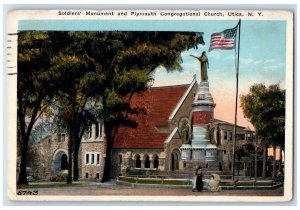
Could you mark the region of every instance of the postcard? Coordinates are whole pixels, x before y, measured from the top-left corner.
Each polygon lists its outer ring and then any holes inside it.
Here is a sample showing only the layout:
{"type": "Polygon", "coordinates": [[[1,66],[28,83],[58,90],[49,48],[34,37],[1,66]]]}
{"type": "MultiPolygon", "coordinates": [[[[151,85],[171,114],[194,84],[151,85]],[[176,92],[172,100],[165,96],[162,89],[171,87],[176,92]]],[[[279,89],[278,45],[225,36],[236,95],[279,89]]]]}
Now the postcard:
{"type": "Polygon", "coordinates": [[[218,202],[289,202],[293,196],[293,51],[293,15],[292,11],[268,10],[81,10],[17,10],[8,12],[7,33],[7,85],[8,163],[8,194],[10,199],[26,201],[153,201],[218,202]]]}

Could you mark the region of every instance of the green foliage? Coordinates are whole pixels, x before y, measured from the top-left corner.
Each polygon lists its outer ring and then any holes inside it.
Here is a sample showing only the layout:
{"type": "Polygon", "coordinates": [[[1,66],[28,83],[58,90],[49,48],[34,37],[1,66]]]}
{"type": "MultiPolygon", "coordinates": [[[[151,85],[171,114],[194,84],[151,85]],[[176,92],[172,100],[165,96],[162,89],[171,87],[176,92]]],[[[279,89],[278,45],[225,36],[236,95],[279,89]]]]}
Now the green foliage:
{"type": "Polygon", "coordinates": [[[65,182],[67,179],[68,175],[66,174],[59,174],[57,175],[56,175],[50,178],[49,180],[52,182],[65,182]]]}
{"type": "Polygon", "coordinates": [[[26,167],[27,161],[27,152],[29,140],[33,128],[36,121],[40,118],[42,114],[47,114],[48,118],[52,114],[48,108],[51,104],[53,98],[59,87],[60,75],[51,71],[51,58],[65,48],[68,43],[64,38],[66,33],[38,32],[20,32],[18,38],[18,64],[17,102],[18,106],[17,114],[18,122],[18,154],[20,157],[20,165],[18,185],[24,184],[28,184],[27,179],[26,167]]]}
{"type": "MultiPolygon", "coordinates": [[[[69,142],[74,143],[74,149],[72,144],[68,144],[74,152],[78,149],[83,132],[88,124],[98,119],[103,119],[107,138],[111,138],[111,131],[120,125],[136,126],[136,124],[127,117],[128,113],[145,114],[144,109],[134,109],[129,106],[130,99],[135,92],[146,90],[153,79],[152,75],[157,67],[164,66],[168,71],[181,70],[181,52],[197,46],[204,43],[201,34],[185,32],[115,32],[21,32],[19,36],[18,55],[18,103],[20,127],[21,134],[25,134],[25,115],[31,119],[31,128],[40,114],[53,102],[58,108],[58,112],[55,117],[57,124],[73,132],[69,142]]],[[[26,132],[30,135],[31,129],[26,132]]],[[[111,149],[108,143],[108,151],[111,149]]]]}
{"type": "Polygon", "coordinates": [[[255,152],[255,148],[253,144],[249,143],[247,143],[243,145],[242,146],[244,150],[246,155],[249,156],[255,152]]]}
{"type": "Polygon", "coordinates": [[[243,145],[242,145],[235,150],[237,151],[235,151],[237,159],[239,160],[243,157],[250,157],[250,155],[254,153],[255,148],[251,143],[247,143],[243,145]]]}
{"type": "Polygon", "coordinates": [[[284,142],[285,118],[285,90],[281,90],[278,84],[271,85],[268,87],[262,84],[254,84],[250,89],[249,94],[241,96],[241,106],[243,109],[244,116],[249,119],[254,126],[259,135],[270,142],[274,143],[280,143],[284,142]]]}
{"type": "Polygon", "coordinates": [[[240,148],[237,148],[235,152],[236,154],[237,159],[239,160],[246,155],[245,151],[243,147],[238,147],[240,148]]]}

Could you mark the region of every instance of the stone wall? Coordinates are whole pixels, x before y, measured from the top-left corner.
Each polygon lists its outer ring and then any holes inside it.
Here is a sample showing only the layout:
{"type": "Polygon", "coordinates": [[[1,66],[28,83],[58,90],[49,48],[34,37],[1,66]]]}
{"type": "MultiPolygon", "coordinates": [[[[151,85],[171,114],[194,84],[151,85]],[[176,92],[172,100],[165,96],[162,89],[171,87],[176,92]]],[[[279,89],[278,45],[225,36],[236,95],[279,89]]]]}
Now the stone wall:
{"type": "Polygon", "coordinates": [[[189,124],[191,127],[191,116],[192,104],[194,100],[195,94],[197,93],[198,89],[199,86],[197,82],[195,82],[190,91],[172,119],[169,121],[170,133],[177,127],[177,131],[175,135],[168,141],[170,142],[165,142],[165,149],[166,159],[165,170],[168,171],[177,170],[182,168],[183,167],[181,159],[181,155],[180,148],[182,144],[182,141],[179,135],[181,127],[183,121],[186,120],[189,124]],[[175,156],[174,158],[178,157],[178,165],[175,163],[177,166],[172,168],[172,152],[173,154],[174,152],[175,156]]]}
{"type": "MultiPolygon", "coordinates": [[[[233,165],[233,145],[234,131],[233,127],[235,127],[231,124],[226,124],[228,123],[224,124],[219,124],[221,133],[221,144],[218,148],[223,150],[222,155],[221,162],[223,171],[228,173],[232,173],[231,172],[233,165]]],[[[246,143],[254,144],[256,142],[252,141],[247,141],[244,137],[243,139],[239,138],[237,138],[236,144],[236,148],[240,147],[241,146],[246,143]]],[[[237,134],[246,134],[246,132],[243,127],[237,127],[237,134]]],[[[240,174],[243,174],[243,171],[241,170],[240,174]]]]}
{"type": "MultiPolygon", "coordinates": [[[[66,155],[68,161],[68,136],[64,133],[55,133],[48,136],[41,140],[37,147],[38,157],[36,163],[37,163],[32,169],[32,174],[36,177],[41,180],[48,180],[58,174],[67,174],[69,170],[60,170],[62,158],[62,155],[66,155]]],[[[84,179],[98,180],[102,179],[103,174],[103,170],[105,159],[105,153],[106,145],[104,132],[100,134],[100,129],[97,129],[99,132],[96,136],[96,128],[93,124],[91,127],[91,135],[85,134],[82,140],[79,150],[78,158],[79,178],[84,179]],[[86,163],[86,156],[87,152],[90,156],[88,157],[91,158],[94,154],[94,163],[86,163]],[[97,154],[99,154],[99,164],[97,164],[97,154]],[[86,177],[86,173],[88,174],[87,179],[86,177]]],[[[104,131],[104,130],[103,125],[99,124],[102,128],[101,131],[104,131]]]]}
{"type": "Polygon", "coordinates": [[[165,142],[165,155],[166,153],[165,170],[168,171],[177,170],[180,168],[180,164],[181,156],[180,148],[182,144],[182,141],[179,136],[178,132],[176,132],[174,136],[167,142],[165,142]],[[172,154],[173,152],[173,157],[175,160],[175,166],[176,167],[172,166],[172,154]],[[176,158],[178,158],[178,165],[176,162],[176,158]]]}
{"type": "Polygon", "coordinates": [[[111,174],[112,178],[116,178],[120,175],[127,175],[131,173],[129,172],[135,172],[138,174],[144,174],[159,173],[165,170],[165,154],[162,149],[113,149],[112,154],[112,159],[111,174]],[[136,168],[136,160],[139,155],[141,162],[141,166],[140,168],[136,168]],[[158,157],[159,163],[158,168],[154,168],[154,160],[157,155],[158,157]],[[149,158],[150,163],[149,168],[145,168],[145,163],[147,155],[149,158]]]}
{"type": "MultiPolygon", "coordinates": [[[[62,156],[60,155],[64,154],[68,156],[67,150],[68,146],[68,139],[67,135],[65,135],[65,139],[58,138],[59,133],[57,133],[46,137],[40,141],[37,147],[38,157],[38,161],[36,167],[33,168],[33,173],[40,179],[45,180],[49,180],[49,178],[54,176],[55,174],[60,173],[66,173],[66,171],[59,171],[59,172],[55,170],[55,163],[57,161],[59,161],[57,155],[62,156]]],[[[59,165],[59,163],[57,162],[56,164],[59,165]]]]}
{"type": "MultiPolygon", "coordinates": [[[[102,134],[96,135],[96,128],[94,123],[91,128],[92,129],[91,134],[90,136],[85,135],[81,143],[80,152],[80,162],[79,167],[81,176],[80,178],[84,180],[88,180],[99,181],[102,179],[104,170],[106,146],[106,138],[103,132],[100,133],[102,134]]],[[[104,132],[104,127],[102,127],[102,132],[103,130],[104,132]]]]}

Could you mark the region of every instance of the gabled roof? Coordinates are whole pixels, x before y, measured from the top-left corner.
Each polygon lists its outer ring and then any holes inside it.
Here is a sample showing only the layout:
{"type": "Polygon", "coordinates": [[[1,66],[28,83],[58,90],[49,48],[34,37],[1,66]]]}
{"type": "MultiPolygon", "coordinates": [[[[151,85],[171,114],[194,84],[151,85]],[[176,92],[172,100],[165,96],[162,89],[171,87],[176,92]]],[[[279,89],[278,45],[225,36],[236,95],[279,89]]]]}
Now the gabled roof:
{"type": "MultiPolygon", "coordinates": [[[[233,125],[235,124],[231,123],[218,119],[215,118],[214,121],[216,124],[220,124],[218,123],[226,125],[235,126],[233,125]]],[[[246,131],[253,132],[255,131],[251,130],[249,126],[247,127],[242,126],[238,125],[237,126],[237,127],[242,129],[246,131]]]]}
{"type": "Polygon", "coordinates": [[[193,87],[196,83],[196,78],[194,77],[193,81],[191,83],[183,96],[177,104],[175,108],[169,117],[169,120],[172,120],[180,108],[183,103],[187,97],[189,93],[193,87]]]}
{"type": "MultiPolygon", "coordinates": [[[[233,126],[235,125],[232,123],[231,123],[221,120],[215,118],[214,121],[216,124],[220,124],[218,123],[223,124],[233,126]]],[[[245,129],[245,127],[238,125],[236,126],[243,129],[245,129]]]]}
{"type": "Polygon", "coordinates": [[[130,118],[135,120],[138,124],[136,129],[128,127],[120,127],[114,140],[113,144],[113,148],[117,149],[128,148],[135,149],[143,148],[160,149],[164,148],[164,143],[168,136],[170,135],[171,131],[167,132],[162,132],[156,127],[161,127],[168,126],[168,121],[169,117],[177,105],[188,89],[190,85],[178,85],[176,86],[154,87],[148,90],[143,92],[135,93],[131,99],[130,106],[137,108],[137,107],[146,109],[147,114],[131,115],[130,118]]]}

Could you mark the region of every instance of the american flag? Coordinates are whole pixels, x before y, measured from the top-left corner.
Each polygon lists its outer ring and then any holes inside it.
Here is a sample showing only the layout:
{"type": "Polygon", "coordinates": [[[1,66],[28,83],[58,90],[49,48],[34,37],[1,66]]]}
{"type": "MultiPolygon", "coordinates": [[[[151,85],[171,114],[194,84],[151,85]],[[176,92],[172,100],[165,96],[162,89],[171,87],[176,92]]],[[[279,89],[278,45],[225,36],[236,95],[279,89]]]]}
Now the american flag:
{"type": "Polygon", "coordinates": [[[211,35],[211,39],[209,51],[211,51],[215,49],[232,49],[235,47],[235,43],[237,31],[238,25],[237,26],[231,29],[227,29],[219,33],[215,33],[211,35]]]}

